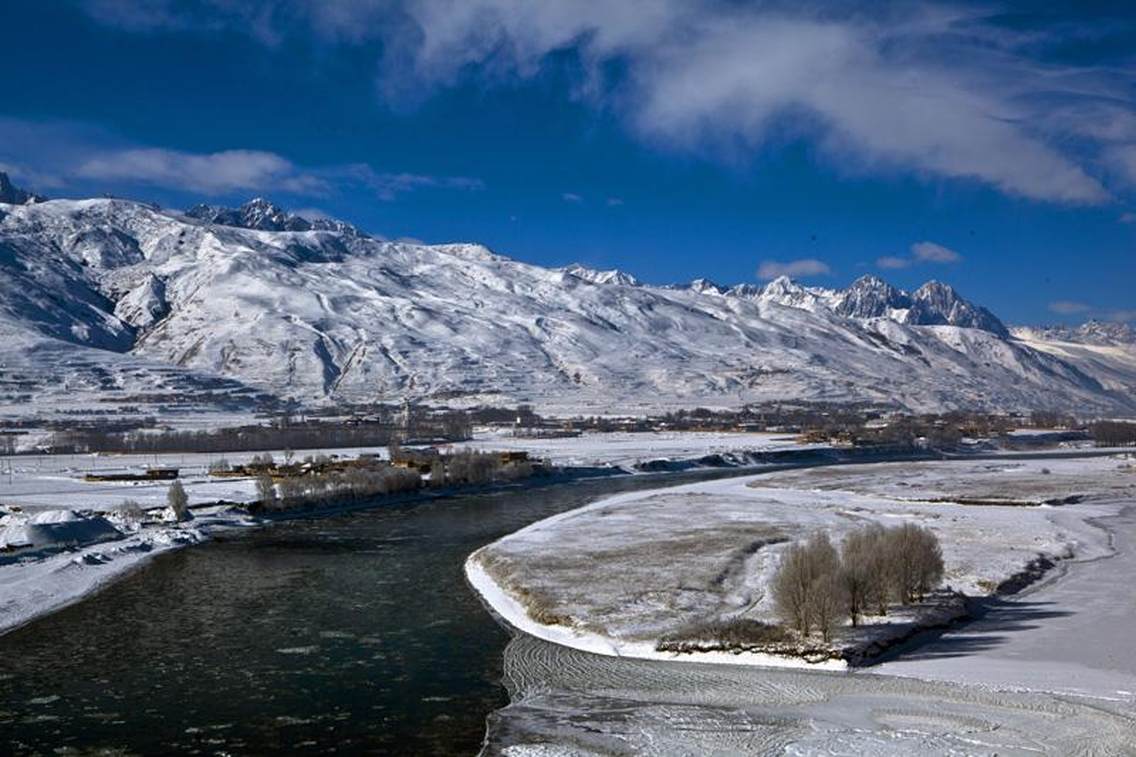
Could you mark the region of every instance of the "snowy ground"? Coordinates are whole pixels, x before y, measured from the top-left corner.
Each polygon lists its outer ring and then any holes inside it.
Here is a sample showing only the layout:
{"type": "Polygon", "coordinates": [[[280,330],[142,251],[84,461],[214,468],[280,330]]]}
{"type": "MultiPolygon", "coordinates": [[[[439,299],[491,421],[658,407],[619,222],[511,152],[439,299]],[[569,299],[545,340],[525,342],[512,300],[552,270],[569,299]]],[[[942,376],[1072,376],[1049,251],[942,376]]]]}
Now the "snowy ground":
{"type": "MultiPolygon", "coordinates": [[[[258,453],[200,453],[144,455],[24,455],[0,459],[0,505],[17,506],[26,510],[63,508],[108,511],[118,508],[128,499],[138,502],[143,508],[165,506],[169,482],[86,482],[84,474],[142,473],[148,468],[179,468],[179,478],[189,495],[191,505],[220,502],[247,502],[255,499],[255,481],[250,478],[213,478],[208,475],[209,465],[223,458],[233,465],[244,463],[258,453]]],[[[378,447],[294,451],[295,459],[320,454],[354,458],[362,454],[374,454],[385,457],[387,449],[378,447]]],[[[279,464],[285,461],[284,450],[268,451],[279,464]]]]}
{"type": "MultiPolygon", "coordinates": [[[[185,453],[149,455],[21,455],[0,459],[0,504],[25,508],[113,510],[130,498],[145,507],[164,506],[168,482],[87,482],[82,479],[86,473],[142,472],[151,467],[177,467],[192,504],[251,501],[256,496],[253,479],[209,478],[208,467],[222,457],[232,464],[246,463],[256,453],[242,453],[185,453]]],[[[608,467],[630,469],[638,462],[661,460],[686,461],[709,455],[796,449],[821,448],[825,445],[800,445],[793,436],[755,433],[592,433],[565,439],[527,439],[490,429],[479,429],[473,440],[450,447],[486,450],[525,450],[535,459],[548,458],[557,466],[608,467]]],[[[387,455],[385,446],[294,451],[296,458],[319,454],[353,458],[361,454],[387,455]]],[[[268,451],[279,463],[285,460],[284,450],[268,451]]]]}
{"type": "MultiPolygon", "coordinates": [[[[698,622],[742,617],[773,621],[773,606],[765,588],[785,544],[777,538],[800,538],[821,527],[838,536],[866,521],[919,523],[935,530],[943,543],[947,584],[970,595],[984,595],[1040,555],[1097,559],[1110,553],[1108,533],[1088,520],[1113,514],[1136,497],[1136,473],[1131,459],[1118,456],[1079,460],[962,461],[855,466],[791,471],[622,495],[534,524],[475,553],[466,566],[472,583],[503,618],[540,638],[599,653],[654,657],[654,640],[698,622]],[[1060,506],[965,505],[939,499],[997,496],[1024,502],[1071,496],[1084,495],[1083,503],[1060,506]]],[[[767,663],[767,659],[740,655],[729,661],[767,663]]]]}
{"type": "Polygon", "coordinates": [[[1136,658],[1130,651],[1133,630],[1136,626],[1136,592],[1132,586],[1136,570],[1136,506],[1105,522],[1115,538],[1115,554],[1106,558],[1071,564],[1066,574],[1017,596],[993,603],[977,621],[952,630],[872,669],[880,673],[924,679],[963,682],[980,681],[1002,689],[1031,689],[1108,698],[1136,706],[1136,658]]]}
{"type": "Polygon", "coordinates": [[[802,444],[794,434],[710,432],[588,432],[576,437],[547,439],[515,437],[510,431],[480,430],[473,440],[453,446],[487,450],[528,450],[534,457],[548,458],[557,466],[604,466],[630,468],[639,463],[661,460],[682,461],[695,459],[715,454],[723,455],[796,449],[827,449],[827,444],[802,444]]]}
{"type": "Polygon", "coordinates": [[[485,754],[514,757],[611,754],[694,755],[870,755],[878,757],[994,755],[1014,757],[1132,755],[1136,728],[1131,704],[1038,692],[1012,691],[892,676],[647,660],[591,654],[521,634],[507,646],[503,666],[512,704],[490,715],[485,754]]]}
{"type": "MultiPolygon", "coordinates": [[[[256,525],[256,521],[245,515],[219,507],[200,509],[193,520],[185,524],[162,523],[153,517],[145,525],[128,523],[116,517],[110,520],[122,533],[121,538],[74,546],[57,545],[0,554],[0,634],[9,631],[39,616],[59,609],[93,593],[161,553],[201,542],[218,529],[246,527],[256,525]]],[[[28,516],[10,514],[0,518],[0,547],[8,536],[21,533],[21,526],[28,516]]],[[[84,517],[62,511],[45,511],[39,515],[84,517]]]]}

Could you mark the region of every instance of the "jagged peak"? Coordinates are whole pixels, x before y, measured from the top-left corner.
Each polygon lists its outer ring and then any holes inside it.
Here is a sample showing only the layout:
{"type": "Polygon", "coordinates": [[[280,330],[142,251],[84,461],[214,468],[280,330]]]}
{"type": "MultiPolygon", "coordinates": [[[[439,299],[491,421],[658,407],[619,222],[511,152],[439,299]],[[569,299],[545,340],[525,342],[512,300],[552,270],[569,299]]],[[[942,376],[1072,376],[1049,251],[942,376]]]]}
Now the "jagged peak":
{"type": "Polygon", "coordinates": [[[846,289],[838,293],[834,308],[837,313],[848,317],[870,318],[888,315],[891,311],[904,309],[910,306],[910,298],[908,294],[876,276],[869,274],[857,279],[846,289]]]}
{"type": "Polygon", "coordinates": [[[561,269],[563,272],[595,284],[614,284],[626,286],[639,286],[640,282],[634,276],[619,269],[612,269],[602,270],[590,268],[578,263],[573,263],[561,269]]]}
{"type": "Polygon", "coordinates": [[[38,203],[46,201],[47,198],[16,186],[11,182],[10,178],[6,172],[0,171],[0,203],[18,205],[38,203]]]}
{"type": "Polygon", "coordinates": [[[699,277],[688,283],[684,288],[702,294],[722,295],[726,293],[727,288],[705,277],[699,277]]]}
{"type": "Polygon", "coordinates": [[[730,288],[726,293],[729,296],[744,298],[753,298],[761,295],[762,287],[749,283],[740,283],[730,288]]]}
{"type": "Polygon", "coordinates": [[[334,219],[309,219],[287,211],[264,197],[256,196],[236,208],[205,204],[197,204],[185,212],[184,216],[213,224],[263,231],[282,231],[299,232],[316,230],[321,231],[334,231],[359,236],[366,236],[355,227],[345,222],[334,219]]]}
{"type": "Polygon", "coordinates": [[[1105,321],[1098,319],[1091,319],[1077,326],[1059,325],[1027,326],[1015,327],[1012,331],[1016,336],[1028,338],[1038,338],[1046,340],[1089,344],[1106,346],[1115,345],[1136,345],[1136,328],[1127,323],[1115,321],[1105,321]]]}

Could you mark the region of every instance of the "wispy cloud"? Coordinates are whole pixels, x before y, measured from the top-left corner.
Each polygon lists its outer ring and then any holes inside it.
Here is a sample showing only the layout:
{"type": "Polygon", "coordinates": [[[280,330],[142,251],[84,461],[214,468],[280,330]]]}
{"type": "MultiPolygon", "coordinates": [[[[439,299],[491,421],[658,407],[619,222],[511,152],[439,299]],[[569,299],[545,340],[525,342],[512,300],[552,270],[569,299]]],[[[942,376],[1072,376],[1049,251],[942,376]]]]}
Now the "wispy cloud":
{"type": "Polygon", "coordinates": [[[1118,322],[1127,322],[1136,321],[1136,309],[1116,308],[1103,307],[1079,301],[1065,300],[1058,300],[1048,304],[1048,310],[1056,315],[1091,317],[1097,319],[1118,322]]]}
{"type": "Polygon", "coordinates": [[[1127,224],[1136,224],[1136,213],[1132,212],[1124,212],[1118,219],[1120,223],[1127,224]]]}
{"type": "Polygon", "coordinates": [[[791,278],[824,275],[831,273],[830,267],[822,261],[814,258],[785,261],[765,260],[758,266],[757,275],[762,280],[773,279],[783,275],[791,278]]]}
{"type": "Polygon", "coordinates": [[[477,191],[485,188],[481,179],[459,176],[435,176],[404,172],[382,172],[365,163],[334,165],[302,166],[277,153],[254,149],[234,149],[200,153],[159,147],[126,144],[120,137],[80,124],[52,122],[44,123],[0,117],[0,170],[5,170],[36,189],[65,189],[74,183],[117,191],[146,186],[213,197],[243,193],[287,194],[308,197],[321,197],[345,191],[369,191],[382,201],[392,201],[404,194],[425,190],[477,191]]]}
{"type": "Polygon", "coordinates": [[[619,114],[632,132],[656,145],[732,158],[787,139],[804,139],[819,147],[818,153],[840,169],[868,172],[909,171],[921,177],[982,182],[1010,195],[1060,203],[1102,203],[1112,196],[1099,177],[1136,177],[1136,110],[1130,93],[1136,76],[1130,68],[1059,62],[1044,54],[1062,40],[1058,26],[1008,24],[987,6],[927,0],[906,3],[732,2],[728,0],[549,0],[540,3],[521,0],[330,0],[321,3],[217,0],[84,0],[90,15],[104,23],[144,33],[167,29],[229,29],[273,46],[289,35],[305,34],[325,44],[375,43],[381,53],[379,90],[390,103],[415,103],[439,89],[467,81],[489,86],[538,76],[550,58],[572,51],[579,73],[573,96],[619,114]]]}
{"type": "Polygon", "coordinates": [[[273,186],[292,194],[327,192],[327,183],[315,176],[299,170],[289,161],[274,153],[252,150],[227,150],[213,153],[199,154],[156,148],[138,148],[95,154],[76,167],[75,175],[82,178],[155,185],[164,187],[183,189],[208,195],[226,194],[237,191],[254,191],[273,186]]]}
{"type": "Polygon", "coordinates": [[[609,207],[618,207],[624,205],[624,200],[619,197],[608,197],[605,204],[609,207]]]}
{"type": "Polygon", "coordinates": [[[876,266],[882,269],[903,269],[909,267],[912,263],[911,259],[895,256],[883,256],[876,259],[876,266]]]}
{"type": "Polygon", "coordinates": [[[566,192],[561,195],[561,199],[566,202],[574,204],[581,204],[584,202],[583,197],[578,194],[570,192],[566,192]]]}
{"type": "Polygon", "coordinates": [[[334,167],[321,170],[332,182],[338,177],[355,179],[373,190],[379,198],[385,201],[391,201],[403,194],[423,189],[444,189],[464,191],[479,191],[485,188],[483,181],[476,178],[456,176],[434,176],[406,173],[386,173],[378,172],[366,164],[354,164],[339,168],[334,167]]]}
{"type": "Polygon", "coordinates": [[[911,252],[915,259],[923,262],[942,263],[955,263],[962,260],[962,256],[954,250],[933,242],[928,241],[916,242],[911,247],[911,252]]]}
{"type": "Polygon", "coordinates": [[[1048,310],[1056,314],[1065,315],[1071,315],[1087,313],[1093,311],[1093,307],[1085,303],[1075,301],[1063,300],[1058,300],[1048,304],[1048,310]]]}

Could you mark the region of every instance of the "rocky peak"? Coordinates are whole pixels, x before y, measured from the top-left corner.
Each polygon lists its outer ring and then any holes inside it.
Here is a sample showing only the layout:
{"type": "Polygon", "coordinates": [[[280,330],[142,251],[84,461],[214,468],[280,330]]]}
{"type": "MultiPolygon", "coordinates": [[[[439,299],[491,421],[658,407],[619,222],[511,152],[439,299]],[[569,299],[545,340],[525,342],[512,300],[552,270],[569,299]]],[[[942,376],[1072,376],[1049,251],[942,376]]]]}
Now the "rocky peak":
{"type": "Polygon", "coordinates": [[[911,295],[911,305],[905,322],[920,325],[948,325],[981,329],[1005,337],[1009,337],[1009,331],[1002,322],[987,309],[972,304],[964,299],[949,285],[936,281],[928,281],[911,295]]]}
{"type": "Polygon", "coordinates": [[[696,278],[689,283],[686,288],[697,293],[702,294],[722,295],[726,292],[726,288],[707,278],[696,278]]]}
{"type": "Polygon", "coordinates": [[[200,204],[189,209],[184,215],[209,223],[263,231],[282,231],[299,232],[315,230],[334,231],[363,236],[355,227],[335,219],[308,219],[286,211],[263,197],[255,197],[237,208],[200,204]]]}
{"type": "Polygon", "coordinates": [[[865,275],[855,281],[839,295],[835,308],[836,312],[845,316],[865,318],[877,317],[887,315],[890,310],[909,308],[912,300],[908,294],[875,276],[865,275]]]}
{"type": "Polygon", "coordinates": [[[24,190],[12,184],[7,174],[0,170],[0,203],[13,204],[19,205],[36,203],[46,201],[45,197],[24,190]]]}
{"type": "Polygon", "coordinates": [[[589,268],[580,264],[572,264],[561,269],[566,273],[594,284],[613,284],[627,286],[638,286],[640,282],[633,276],[618,269],[600,270],[589,268]]]}

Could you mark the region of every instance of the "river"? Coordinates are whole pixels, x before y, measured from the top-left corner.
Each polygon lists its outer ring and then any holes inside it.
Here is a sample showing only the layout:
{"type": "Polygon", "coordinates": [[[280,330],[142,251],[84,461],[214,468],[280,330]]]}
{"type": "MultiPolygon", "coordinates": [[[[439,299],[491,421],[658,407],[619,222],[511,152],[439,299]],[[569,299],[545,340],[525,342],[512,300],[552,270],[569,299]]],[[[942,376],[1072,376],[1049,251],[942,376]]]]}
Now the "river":
{"type": "Polygon", "coordinates": [[[270,751],[471,754],[481,746],[487,715],[509,703],[501,683],[503,650],[510,639],[464,582],[463,561],[477,548],[534,521],[612,493],[734,475],[739,471],[705,472],[611,478],[382,507],[341,517],[284,522],[161,556],[102,593],[0,638],[0,752],[19,754],[101,750],[134,753],[262,753],[270,751]]]}

